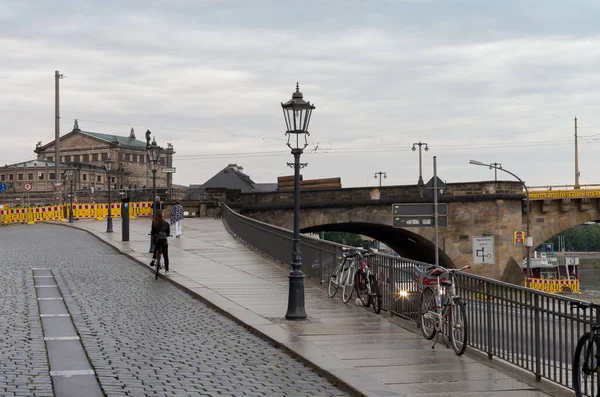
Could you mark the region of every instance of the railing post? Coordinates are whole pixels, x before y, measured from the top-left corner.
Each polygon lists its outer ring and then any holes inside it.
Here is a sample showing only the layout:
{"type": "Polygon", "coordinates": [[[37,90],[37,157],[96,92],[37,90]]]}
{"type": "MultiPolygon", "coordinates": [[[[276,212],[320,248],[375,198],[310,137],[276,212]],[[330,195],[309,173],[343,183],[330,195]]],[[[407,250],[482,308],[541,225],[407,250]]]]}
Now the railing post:
{"type": "Polygon", "coordinates": [[[484,281],[484,296],[486,304],[486,309],[485,311],[487,328],[486,337],[486,343],[488,359],[493,359],[492,346],[492,314],[491,299],[488,283],[484,281]]]}
{"type": "Polygon", "coordinates": [[[541,381],[541,343],[540,322],[540,318],[539,295],[534,293],[534,332],[535,366],[535,376],[537,381],[541,381]]]}

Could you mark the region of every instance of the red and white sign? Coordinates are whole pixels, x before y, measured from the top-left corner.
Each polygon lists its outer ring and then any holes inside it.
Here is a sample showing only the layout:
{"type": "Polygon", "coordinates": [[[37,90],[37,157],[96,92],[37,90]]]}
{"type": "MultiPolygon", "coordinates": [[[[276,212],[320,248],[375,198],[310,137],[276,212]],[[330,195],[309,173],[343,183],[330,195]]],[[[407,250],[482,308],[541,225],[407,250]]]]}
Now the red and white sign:
{"type": "Polygon", "coordinates": [[[24,191],[31,191],[32,189],[32,184],[29,182],[25,182],[22,186],[24,191]]]}

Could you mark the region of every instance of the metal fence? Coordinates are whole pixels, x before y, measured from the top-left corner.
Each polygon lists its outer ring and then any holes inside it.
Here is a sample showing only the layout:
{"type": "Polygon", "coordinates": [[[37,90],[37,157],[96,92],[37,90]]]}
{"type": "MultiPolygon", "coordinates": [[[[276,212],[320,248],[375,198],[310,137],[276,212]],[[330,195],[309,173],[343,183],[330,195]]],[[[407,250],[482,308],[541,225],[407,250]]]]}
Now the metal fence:
{"type": "MultiPolygon", "coordinates": [[[[466,304],[468,325],[468,345],[487,354],[490,359],[497,357],[533,373],[538,380],[545,378],[572,389],[571,367],[572,356],[579,337],[591,328],[592,324],[600,320],[591,308],[583,309],[570,303],[579,301],[572,298],[542,292],[475,275],[461,273],[457,275],[459,294],[466,304]]],[[[389,255],[378,254],[368,259],[381,284],[383,296],[382,310],[418,322],[419,287],[414,281],[415,266],[429,265],[416,261],[389,255]],[[400,296],[399,291],[407,291],[405,298],[400,296]]],[[[222,216],[232,231],[256,249],[284,263],[291,263],[293,232],[240,215],[226,207],[222,216]]],[[[327,284],[331,273],[341,256],[342,245],[301,235],[301,247],[304,271],[307,277],[320,284],[327,284]]],[[[590,393],[598,389],[598,381],[595,376],[591,376],[587,386],[590,393]]]]}

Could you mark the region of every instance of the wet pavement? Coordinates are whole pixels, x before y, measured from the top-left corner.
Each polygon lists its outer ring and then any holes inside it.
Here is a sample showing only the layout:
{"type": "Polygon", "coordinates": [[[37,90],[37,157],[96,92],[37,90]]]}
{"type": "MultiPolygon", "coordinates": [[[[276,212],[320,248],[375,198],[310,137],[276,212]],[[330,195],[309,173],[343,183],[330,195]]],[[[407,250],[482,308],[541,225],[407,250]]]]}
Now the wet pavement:
{"type": "MultiPolygon", "coordinates": [[[[288,288],[288,268],[256,254],[227,232],[221,221],[207,218],[190,218],[184,220],[182,238],[170,238],[171,274],[166,278],[189,293],[198,297],[242,325],[315,367],[317,372],[353,390],[353,394],[372,396],[515,396],[523,397],[571,396],[573,392],[547,381],[536,382],[532,374],[497,361],[488,361],[484,355],[469,348],[464,356],[458,357],[453,351],[440,344],[435,348],[417,332],[416,325],[385,313],[376,315],[367,309],[350,304],[343,305],[339,292],[334,299],[329,299],[324,289],[307,281],[305,286],[306,308],[308,319],[304,321],[289,321],[284,318],[287,306],[288,288]]],[[[130,242],[121,242],[120,220],[115,219],[114,233],[106,234],[105,223],[91,220],[76,222],[73,226],[87,230],[120,251],[144,264],[149,262],[148,243],[149,218],[131,220],[130,242]]]]}
{"type": "MultiPolygon", "coordinates": [[[[92,397],[96,379],[106,396],[349,396],[345,392],[281,349],[260,338],[171,283],[155,278],[144,267],[82,230],[55,225],[37,224],[33,225],[14,225],[0,228],[0,336],[0,396],[59,396],[92,397]]],[[[178,254],[174,253],[174,264],[180,265],[178,254]]]]}

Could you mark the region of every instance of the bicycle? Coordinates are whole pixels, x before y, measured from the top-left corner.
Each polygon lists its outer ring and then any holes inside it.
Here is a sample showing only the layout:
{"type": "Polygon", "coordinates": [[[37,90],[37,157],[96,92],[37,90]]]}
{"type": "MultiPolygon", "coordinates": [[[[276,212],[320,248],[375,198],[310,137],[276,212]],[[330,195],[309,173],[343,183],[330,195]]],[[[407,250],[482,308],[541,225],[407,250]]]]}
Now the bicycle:
{"type": "Polygon", "coordinates": [[[223,208],[222,203],[220,202],[218,202],[213,214],[213,218],[216,219],[220,219],[222,214],[223,208]]]}
{"type": "MultiPolygon", "coordinates": [[[[592,395],[598,395],[600,383],[600,368],[599,364],[600,358],[600,324],[592,324],[590,331],[584,333],[579,339],[574,352],[572,366],[572,383],[576,397],[580,397],[592,395]],[[592,379],[588,379],[591,375],[592,379]]],[[[588,302],[571,302],[571,307],[575,306],[585,309],[591,309],[596,311],[596,317],[599,313],[600,305],[595,304],[588,302]]]]}
{"type": "Polygon", "coordinates": [[[359,299],[363,306],[366,307],[372,306],[374,312],[377,314],[381,313],[382,298],[376,274],[371,269],[371,265],[365,261],[366,258],[375,255],[372,251],[369,250],[360,255],[359,263],[359,267],[355,277],[355,288],[359,299]]]}
{"type": "MultiPolygon", "coordinates": [[[[155,245],[155,261],[154,265],[155,269],[155,279],[158,279],[160,270],[162,266],[161,260],[163,256],[163,253],[162,246],[156,246],[156,243],[155,245]]],[[[167,237],[172,237],[172,235],[168,235],[167,237]]]]}
{"type": "MultiPolygon", "coordinates": [[[[446,335],[450,338],[454,352],[460,356],[465,352],[467,343],[468,333],[465,304],[457,294],[456,289],[457,282],[455,273],[471,267],[468,265],[458,269],[447,269],[441,266],[432,266],[426,269],[427,274],[436,278],[435,287],[425,286],[420,295],[419,304],[420,310],[419,315],[420,327],[424,337],[429,340],[433,339],[436,335],[438,336],[432,348],[433,349],[438,342],[439,334],[446,335]],[[448,280],[442,278],[442,274],[448,274],[448,280]]],[[[444,345],[449,348],[443,336],[444,345]]]]}
{"type": "MultiPolygon", "coordinates": [[[[333,271],[330,277],[328,288],[328,294],[330,298],[334,297],[340,287],[344,288],[344,287],[350,279],[349,279],[348,275],[353,272],[354,266],[354,251],[346,247],[342,247],[342,262],[339,263],[333,271]]],[[[347,302],[350,298],[349,296],[347,300],[344,301],[347,302]]]]}

